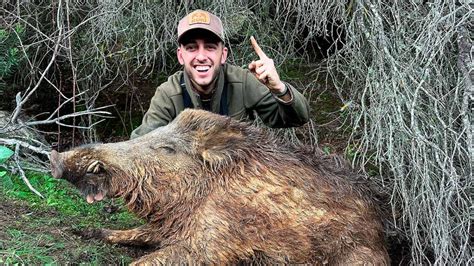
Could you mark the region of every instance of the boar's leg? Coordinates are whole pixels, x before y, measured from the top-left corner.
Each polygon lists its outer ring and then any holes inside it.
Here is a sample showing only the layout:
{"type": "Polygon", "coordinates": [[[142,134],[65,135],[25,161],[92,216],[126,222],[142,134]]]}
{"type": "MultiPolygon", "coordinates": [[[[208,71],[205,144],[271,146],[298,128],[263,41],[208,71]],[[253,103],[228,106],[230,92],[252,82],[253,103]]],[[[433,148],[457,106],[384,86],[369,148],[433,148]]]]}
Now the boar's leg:
{"type": "Polygon", "coordinates": [[[156,233],[156,228],[154,228],[148,224],[146,224],[139,227],[133,229],[127,230],[119,230],[101,229],[85,230],[81,232],[81,235],[90,238],[96,238],[107,242],[113,244],[120,244],[142,246],[159,244],[160,241],[158,235],[154,233],[156,233]]]}
{"type": "Polygon", "coordinates": [[[179,244],[175,244],[168,246],[166,246],[154,252],[142,257],[138,260],[131,263],[130,265],[187,265],[200,265],[209,264],[209,261],[206,261],[201,257],[197,254],[192,252],[190,248],[183,246],[179,244]]]}

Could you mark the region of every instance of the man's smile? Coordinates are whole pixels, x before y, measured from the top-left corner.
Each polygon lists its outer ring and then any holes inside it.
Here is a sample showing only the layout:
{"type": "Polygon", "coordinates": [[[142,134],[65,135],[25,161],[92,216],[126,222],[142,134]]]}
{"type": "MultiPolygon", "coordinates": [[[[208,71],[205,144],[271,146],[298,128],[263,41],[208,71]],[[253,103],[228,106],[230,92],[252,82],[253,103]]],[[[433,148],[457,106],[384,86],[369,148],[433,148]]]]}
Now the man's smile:
{"type": "Polygon", "coordinates": [[[206,65],[198,65],[194,67],[198,72],[203,73],[207,72],[211,67],[212,66],[206,65]]]}

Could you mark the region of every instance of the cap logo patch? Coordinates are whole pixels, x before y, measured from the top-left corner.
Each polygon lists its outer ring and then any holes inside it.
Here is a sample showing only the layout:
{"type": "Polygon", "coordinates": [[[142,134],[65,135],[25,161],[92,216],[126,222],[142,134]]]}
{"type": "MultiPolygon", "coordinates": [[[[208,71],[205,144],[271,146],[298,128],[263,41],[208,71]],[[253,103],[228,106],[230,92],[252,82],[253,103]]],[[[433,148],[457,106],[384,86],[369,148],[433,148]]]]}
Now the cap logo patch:
{"type": "Polygon", "coordinates": [[[210,24],[210,17],[208,13],[206,12],[201,12],[197,11],[199,12],[194,12],[189,16],[189,20],[188,21],[189,25],[200,23],[205,24],[210,24]]]}

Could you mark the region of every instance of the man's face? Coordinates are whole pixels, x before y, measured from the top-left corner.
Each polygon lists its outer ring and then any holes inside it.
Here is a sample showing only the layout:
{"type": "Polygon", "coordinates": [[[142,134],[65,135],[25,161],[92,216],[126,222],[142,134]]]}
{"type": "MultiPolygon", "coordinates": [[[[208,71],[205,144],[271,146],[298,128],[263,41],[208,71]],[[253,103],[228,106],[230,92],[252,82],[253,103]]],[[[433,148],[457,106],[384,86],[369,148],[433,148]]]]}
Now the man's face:
{"type": "Polygon", "coordinates": [[[214,82],[220,70],[221,65],[225,63],[227,58],[227,49],[217,38],[208,38],[203,34],[198,35],[194,34],[181,43],[177,51],[177,56],[180,64],[184,66],[184,69],[190,78],[193,85],[199,92],[207,93],[211,91],[215,84],[214,82]]]}

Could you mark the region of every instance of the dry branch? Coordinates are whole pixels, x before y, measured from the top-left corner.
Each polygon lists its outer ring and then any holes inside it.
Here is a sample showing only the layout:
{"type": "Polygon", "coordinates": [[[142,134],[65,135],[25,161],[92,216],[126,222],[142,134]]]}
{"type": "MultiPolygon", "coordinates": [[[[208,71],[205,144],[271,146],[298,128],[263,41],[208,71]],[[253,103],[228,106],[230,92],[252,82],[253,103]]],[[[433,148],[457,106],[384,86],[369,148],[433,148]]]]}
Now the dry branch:
{"type": "MultiPolygon", "coordinates": [[[[29,22],[24,18],[5,8],[2,8],[2,13],[10,15],[12,20],[17,20],[26,25],[35,32],[42,38],[30,44],[24,44],[18,34],[16,35],[21,45],[21,50],[32,72],[36,72],[40,74],[38,80],[31,76],[30,83],[34,86],[29,86],[25,91],[17,93],[15,98],[16,106],[8,121],[0,129],[0,141],[1,145],[14,146],[15,150],[13,158],[14,166],[6,166],[17,172],[31,191],[42,198],[45,198],[30,183],[24,172],[23,168],[45,171],[46,170],[42,165],[45,157],[49,157],[50,147],[41,141],[35,139],[30,135],[23,135],[29,130],[33,132],[35,127],[41,125],[53,124],[89,130],[104,119],[95,122],[86,126],[70,125],[64,122],[68,119],[87,116],[88,117],[109,118],[111,113],[103,110],[111,106],[105,106],[97,108],[91,107],[86,110],[82,111],[59,115],[60,110],[68,103],[76,103],[87,91],[76,94],[69,98],[67,98],[60,92],[58,88],[48,77],[58,59],[62,56],[64,50],[69,51],[69,58],[71,54],[72,47],[71,42],[71,36],[83,25],[96,17],[94,15],[72,28],[65,22],[63,11],[64,8],[68,10],[67,1],[65,8],[60,0],[55,7],[57,11],[55,14],[55,24],[57,28],[50,34],[45,33],[44,30],[29,22]],[[65,99],[47,118],[41,120],[35,119],[26,121],[22,121],[19,117],[22,112],[25,105],[30,101],[32,96],[41,88],[44,79],[57,90],[61,97],[65,99]],[[43,44],[48,52],[43,58],[48,58],[48,63],[44,68],[40,68],[41,61],[36,63],[29,58],[28,51],[32,46],[39,46],[43,44]],[[70,41],[66,46],[62,43],[66,40],[70,41]],[[41,154],[44,158],[38,158],[41,154]],[[67,31],[63,30],[67,27],[67,31]]],[[[73,69],[73,75],[77,72],[73,69]]]]}

